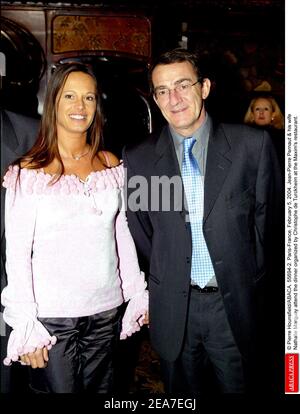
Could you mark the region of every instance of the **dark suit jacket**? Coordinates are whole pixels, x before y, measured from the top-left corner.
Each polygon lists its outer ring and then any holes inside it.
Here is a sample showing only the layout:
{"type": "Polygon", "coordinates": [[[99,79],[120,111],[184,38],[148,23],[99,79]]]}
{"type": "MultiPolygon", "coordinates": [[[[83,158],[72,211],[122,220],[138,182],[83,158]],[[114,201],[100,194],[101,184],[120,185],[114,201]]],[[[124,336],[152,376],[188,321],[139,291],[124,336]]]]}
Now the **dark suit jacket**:
{"type": "MultiPolygon", "coordinates": [[[[265,131],[258,131],[243,125],[228,125],[222,124],[214,126],[209,140],[204,189],[204,212],[203,231],[212,260],[218,284],[233,333],[243,356],[247,358],[252,350],[255,335],[258,287],[266,275],[269,251],[268,240],[273,237],[271,224],[278,219],[280,201],[283,197],[282,181],[276,156],[268,135],[265,131]]],[[[153,345],[162,358],[172,361],[178,357],[183,341],[188,310],[192,248],[190,228],[185,219],[186,213],[183,208],[176,212],[177,199],[171,206],[171,211],[149,211],[131,211],[128,207],[128,222],[141,259],[141,263],[148,263],[150,302],[150,336],[153,345]]],[[[150,188],[151,176],[181,176],[172,139],[168,127],[165,127],[159,136],[154,134],[146,141],[132,148],[125,148],[123,152],[124,165],[127,169],[128,189],[128,201],[133,195],[135,190],[130,187],[132,176],[144,176],[150,188]]],[[[151,191],[147,195],[151,204],[151,191]]],[[[142,206],[141,210],[148,210],[142,206]]]]}
{"type": "Polygon", "coordinates": [[[39,120],[31,118],[15,113],[8,111],[1,110],[1,292],[6,283],[5,260],[5,248],[4,225],[4,210],[5,190],[2,184],[3,177],[10,163],[11,163],[31,148],[36,139],[39,125],[39,120]]]}
{"type": "MultiPolygon", "coordinates": [[[[7,277],[5,267],[5,249],[4,212],[5,190],[2,186],[3,177],[8,167],[8,165],[25,153],[33,144],[36,138],[39,124],[39,121],[25,116],[1,109],[1,292],[7,283],[7,277]]],[[[18,365],[7,367],[2,364],[1,371],[1,393],[16,392],[27,392],[27,387],[28,379],[25,375],[26,372],[18,365]]],[[[4,333],[1,329],[0,349],[1,359],[1,365],[6,353],[8,336],[10,331],[6,324],[4,333]]]]}

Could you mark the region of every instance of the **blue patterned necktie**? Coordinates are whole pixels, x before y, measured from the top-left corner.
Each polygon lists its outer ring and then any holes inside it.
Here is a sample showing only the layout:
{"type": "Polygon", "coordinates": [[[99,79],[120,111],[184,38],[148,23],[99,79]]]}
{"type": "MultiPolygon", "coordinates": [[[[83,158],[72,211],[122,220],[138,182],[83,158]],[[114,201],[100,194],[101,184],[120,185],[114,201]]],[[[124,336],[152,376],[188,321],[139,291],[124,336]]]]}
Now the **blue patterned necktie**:
{"type": "Polygon", "coordinates": [[[192,153],[193,144],[197,141],[193,137],[189,138],[184,138],[183,145],[184,150],[183,154],[182,173],[182,177],[189,213],[189,219],[191,228],[192,240],[192,254],[191,277],[192,283],[196,284],[203,288],[214,275],[214,270],[204,237],[202,225],[203,221],[204,191],[203,176],[202,176],[197,162],[192,153]]]}

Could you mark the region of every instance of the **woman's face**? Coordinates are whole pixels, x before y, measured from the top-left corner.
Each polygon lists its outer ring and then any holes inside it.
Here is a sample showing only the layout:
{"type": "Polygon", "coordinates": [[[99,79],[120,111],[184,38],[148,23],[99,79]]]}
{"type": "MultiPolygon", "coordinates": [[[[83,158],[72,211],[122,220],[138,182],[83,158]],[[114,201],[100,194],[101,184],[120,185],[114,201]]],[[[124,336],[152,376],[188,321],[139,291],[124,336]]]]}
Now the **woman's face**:
{"type": "Polygon", "coordinates": [[[57,117],[57,129],[58,135],[62,133],[75,134],[85,134],[93,121],[96,110],[97,100],[97,93],[94,79],[88,74],[81,72],[71,72],[68,76],[64,85],[57,97],[56,105],[57,117]]]}
{"type": "Polygon", "coordinates": [[[258,98],[255,102],[253,106],[252,110],[254,121],[255,124],[261,126],[266,126],[271,124],[273,119],[274,114],[271,103],[266,99],[262,98],[258,98]]]}

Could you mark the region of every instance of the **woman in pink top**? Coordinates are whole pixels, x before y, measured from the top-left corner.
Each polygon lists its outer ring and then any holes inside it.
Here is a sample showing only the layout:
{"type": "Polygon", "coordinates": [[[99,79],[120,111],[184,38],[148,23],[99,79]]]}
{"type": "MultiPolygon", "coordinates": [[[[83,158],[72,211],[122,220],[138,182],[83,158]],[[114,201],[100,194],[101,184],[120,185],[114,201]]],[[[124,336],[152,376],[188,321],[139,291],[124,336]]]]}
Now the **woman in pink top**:
{"type": "Polygon", "coordinates": [[[8,365],[15,361],[40,369],[31,369],[31,388],[39,392],[72,393],[83,391],[105,393],[113,390],[113,372],[114,356],[119,336],[125,338],[138,330],[147,319],[148,297],[144,276],[139,268],[135,247],[128,228],[125,214],[123,193],[124,179],[123,166],[113,154],[101,151],[102,118],[96,78],[88,66],[78,63],[60,65],[53,74],[48,86],[38,139],[32,149],[10,167],[3,180],[6,190],[5,216],[8,286],[2,291],[2,302],[5,307],[4,319],[13,329],[9,339],[7,357],[3,362],[8,365]],[[124,301],[128,303],[123,319],[119,307],[124,301]]]}

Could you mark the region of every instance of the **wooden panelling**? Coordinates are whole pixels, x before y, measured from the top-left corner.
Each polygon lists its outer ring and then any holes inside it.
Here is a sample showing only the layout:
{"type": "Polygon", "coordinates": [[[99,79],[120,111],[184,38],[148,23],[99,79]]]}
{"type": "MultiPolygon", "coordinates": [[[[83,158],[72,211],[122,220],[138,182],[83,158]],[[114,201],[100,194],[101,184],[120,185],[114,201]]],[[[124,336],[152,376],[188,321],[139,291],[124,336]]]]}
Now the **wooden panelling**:
{"type": "Polygon", "coordinates": [[[52,38],[52,50],[53,54],[84,50],[85,52],[92,51],[110,51],[134,55],[149,58],[151,54],[151,34],[150,23],[146,18],[131,16],[83,16],[70,14],[68,15],[58,15],[53,18],[51,34],[52,38]]]}

